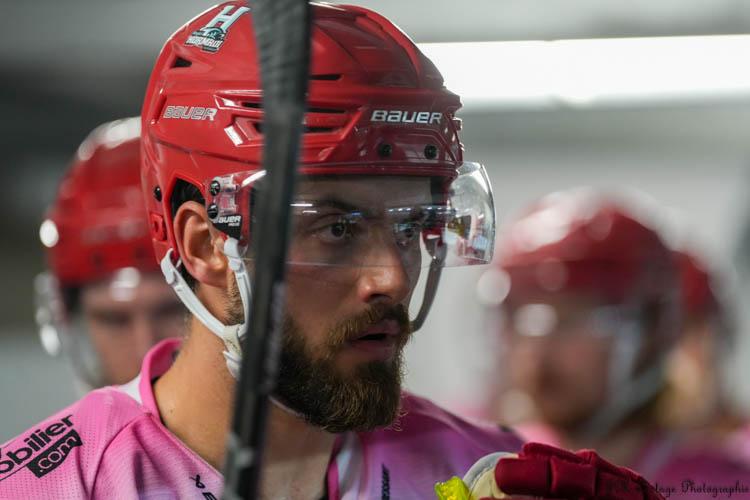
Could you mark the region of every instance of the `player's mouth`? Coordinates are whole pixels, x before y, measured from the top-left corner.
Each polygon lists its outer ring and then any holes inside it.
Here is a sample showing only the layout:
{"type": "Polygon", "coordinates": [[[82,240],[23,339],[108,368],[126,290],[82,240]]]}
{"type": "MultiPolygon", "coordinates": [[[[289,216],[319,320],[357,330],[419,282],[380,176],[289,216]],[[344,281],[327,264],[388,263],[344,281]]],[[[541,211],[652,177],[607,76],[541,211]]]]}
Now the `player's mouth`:
{"type": "Polygon", "coordinates": [[[398,321],[394,319],[384,319],[368,327],[364,331],[347,342],[347,347],[361,356],[370,360],[376,360],[385,361],[391,359],[395,354],[402,344],[401,337],[403,333],[398,321]]]}

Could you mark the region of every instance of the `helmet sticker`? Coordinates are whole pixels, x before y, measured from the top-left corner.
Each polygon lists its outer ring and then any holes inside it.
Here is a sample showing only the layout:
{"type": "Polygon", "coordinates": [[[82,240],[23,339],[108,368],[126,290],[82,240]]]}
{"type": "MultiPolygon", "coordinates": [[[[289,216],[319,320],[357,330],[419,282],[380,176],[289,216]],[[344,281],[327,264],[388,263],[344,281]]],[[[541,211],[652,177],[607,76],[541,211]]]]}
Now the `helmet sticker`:
{"type": "Polygon", "coordinates": [[[231,237],[239,240],[241,237],[242,215],[225,215],[223,216],[219,216],[212,222],[216,227],[231,237]]]}
{"type": "Polygon", "coordinates": [[[209,52],[217,52],[223,44],[226,38],[228,30],[235,21],[243,14],[251,10],[247,7],[235,7],[228,5],[207,24],[199,30],[194,31],[186,41],[184,45],[200,47],[203,50],[209,52]]]}

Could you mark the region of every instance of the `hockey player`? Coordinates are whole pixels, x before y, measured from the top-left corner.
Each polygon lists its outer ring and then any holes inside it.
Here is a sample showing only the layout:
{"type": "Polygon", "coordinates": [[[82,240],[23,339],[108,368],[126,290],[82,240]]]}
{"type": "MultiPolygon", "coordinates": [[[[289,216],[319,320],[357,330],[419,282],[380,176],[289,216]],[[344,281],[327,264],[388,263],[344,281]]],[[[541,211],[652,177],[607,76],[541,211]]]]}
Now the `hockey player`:
{"type": "Polygon", "coordinates": [[[646,206],[592,190],[574,190],[550,194],[524,212],[499,241],[499,269],[491,271],[483,278],[498,281],[504,365],[509,388],[495,406],[507,411],[530,407],[527,424],[517,427],[525,438],[568,448],[595,448],[607,459],[626,465],[657,485],[665,497],[711,497],[713,487],[732,487],[748,476],[745,469],[705,442],[696,443],[661,423],[659,411],[666,383],[665,364],[681,329],[680,278],[677,264],[653,225],[646,206]]]}
{"type": "MultiPolygon", "coordinates": [[[[491,256],[494,231],[493,201],[484,168],[464,161],[455,115],[460,99],[445,89],[440,74],[407,36],[386,19],[362,7],[314,5],[312,64],[298,191],[292,207],[294,221],[288,265],[280,373],[267,428],[261,499],[435,498],[434,483],[465,472],[474,461],[492,451],[519,451],[518,437],[493,425],[473,425],[425,400],[401,392],[402,348],[423,320],[443,266],[486,262],[491,256]],[[419,277],[426,281],[423,293],[414,293],[419,277]],[[407,311],[413,301],[419,311],[412,320],[407,311]]],[[[263,235],[253,233],[254,195],[265,174],[259,168],[263,134],[261,86],[249,9],[241,2],[229,2],[205,11],[169,38],[154,67],[143,107],[143,178],[152,237],[164,273],[193,315],[186,341],[165,341],[148,353],[136,383],[96,391],[4,446],[0,464],[0,497],[218,498],[222,491],[221,471],[251,293],[252,245],[262,245],[263,235]]],[[[547,480],[538,468],[512,475],[514,491],[533,490],[547,480]]],[[[615,468],[613,475],[631,487],[635,498],[655,498],[634,475],[615,468]]],[[[530,458],[541,462],[553,456],[544,450],[530,458]]]]}
{"type": "Polygon", "coordinates": [[[165,284],[154,257],[140,185],[140,120],[136,117],[103,124],[92,132],[80,146],[40,229],[40,237],[46,249],[49,271],[36,278],[37,318],[42,344],[50,355],[64,354],[74,371],[76,383],[82,394],[93,388],[128,382],[138,374],[143,357],[152,346],[164,338],[180,336],[184,329],[185,309],[173,291],[165,284]]]}

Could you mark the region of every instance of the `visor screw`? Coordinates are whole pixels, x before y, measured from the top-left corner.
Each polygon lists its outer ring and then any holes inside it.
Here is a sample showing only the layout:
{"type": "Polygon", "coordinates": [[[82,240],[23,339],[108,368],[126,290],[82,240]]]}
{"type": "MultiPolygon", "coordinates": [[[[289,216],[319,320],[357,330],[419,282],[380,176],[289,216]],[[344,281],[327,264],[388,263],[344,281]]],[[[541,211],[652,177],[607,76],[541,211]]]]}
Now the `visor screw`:
{"type": "Polygon", "coordinates": [[[210,219],[214,219],[218,216],[219,210],[217,205],[213,203],[207,208],[207,213],[210,219]]]}
{"type": "Polygon", "coordinates": [[[424,151],[425,157],[428,159],[434,159],[436,158],[438,153],[438,149],[435,145],[431,144],[429,144],[425,147],[424,151]]]}
{"type": "Polygon", "coordinates": [[[210,187],[209,191],[212,196],[215,196],[219,194],[221,188],[220,184],[217,180],[213,180],[210,185],[210,187]]]}
{"type": "Polygon", "coordinates": [[[384,143],[379,146],[378,151],[378,155],[383,158],[386,158],[391,156],[393,149],[391,145],[386,143],[384,143]]]}
{"type": "Polygon", "coordinates": [[[162,201],[162,194],[161,190],[159,186],[156,186],[153,191],[154,197],[158,203],[162,201]]]}

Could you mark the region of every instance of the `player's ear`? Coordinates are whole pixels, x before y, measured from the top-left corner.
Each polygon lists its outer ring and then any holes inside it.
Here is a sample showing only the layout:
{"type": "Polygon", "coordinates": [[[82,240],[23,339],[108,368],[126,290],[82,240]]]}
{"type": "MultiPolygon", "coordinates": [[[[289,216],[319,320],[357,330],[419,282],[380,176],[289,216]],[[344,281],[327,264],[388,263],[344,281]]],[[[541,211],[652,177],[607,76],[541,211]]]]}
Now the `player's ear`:
{"type": "Polygon", "coordinates": [[[175,237],[179,253],[184,267],[198,282],[211,286],[222,288],[226,287],[226,276],[228,264],[226,257],[221,250],[222,246],[221,237],[212,227],[204,206],[196,201],[187,201],[180,206],[175,215],[173,224],[175,237]]]}

